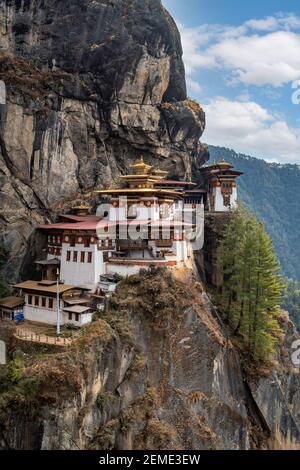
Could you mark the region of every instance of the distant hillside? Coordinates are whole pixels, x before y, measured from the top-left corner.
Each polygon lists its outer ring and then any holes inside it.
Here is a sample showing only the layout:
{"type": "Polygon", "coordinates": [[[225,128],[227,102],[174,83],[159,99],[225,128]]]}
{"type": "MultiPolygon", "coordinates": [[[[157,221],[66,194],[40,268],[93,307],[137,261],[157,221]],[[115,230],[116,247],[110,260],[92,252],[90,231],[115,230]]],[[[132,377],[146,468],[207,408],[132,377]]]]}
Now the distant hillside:
{"type": "Polygon", "coordinates": [[[266,223],[266,227],[275,245],[285,275],[300,280],[300,170],[298,166],[289,164],[285,165],[271,164],[259,159],[237,153],[230,149],[210,146],[210,161],[219,160],[222,156],[245,174],[239,180],[239,198],[266,223]]]}

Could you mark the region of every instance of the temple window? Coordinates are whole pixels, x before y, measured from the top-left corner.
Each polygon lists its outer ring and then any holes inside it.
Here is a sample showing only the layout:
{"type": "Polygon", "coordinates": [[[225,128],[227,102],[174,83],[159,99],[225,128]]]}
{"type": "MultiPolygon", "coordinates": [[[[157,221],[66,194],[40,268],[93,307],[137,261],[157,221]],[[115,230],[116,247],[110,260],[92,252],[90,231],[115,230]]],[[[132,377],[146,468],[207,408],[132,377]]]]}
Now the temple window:
{"type": "Polygon", "coordinates": [[[88,237],[87,236],[84,240],[84,247],[89,247],[90,245],[90,238],[88,237]]]}
{"type": "Polygon", "coordinates": [[[39,306],[39,297],[37,296],[35,296],[35,306],[39,306]]]}
{"type": "Polygon", "coordinates": [[[92,252],[88,252],[88,261],[86,262],[91,263],[92,261],[92,252]]]}
{"type": "Polygon", "coordinates": [[[49,299],[49,306],[48,304],[49,309],[53,309],[53,299],[49,299]]]}
{"type": "Polygon", "coordinates": [[[76,237],[74,236],[73,235],[70,239],[70,245],[71,247],[75,247],[76,241],[76,237]]]}
{"type": "Polygon", "coordinates": [[[28,295],[28,304],[31,305],[32,305],[32,295],[28,295]]]}
{"type": "Polygon", "coordinates": [[[73,262],[77,262],[77,255],[78,255],[77,251],[74,251],[73,254],[73,262]]]}
{"type": "Polygon", "coordinates": [[[83,264],[85,261],[85,253],[86,252],[82,251],[80,256],[80,260],[83,264]]]}
{"type": "Polygon", "coordinates": [[[46,298],[44,297],[42,297],[42,307],[44,307],[45,309],[46,305],[46,298]]]}
{"type": "Polygon", "coordinates": [[[66,261],[70,261],[71,257],[71,251],[67,251],[66,260],[66,261]]]}
{"type": "Polygon", "coordinates": [[[79,315],[77,312],[75,315],[75,321],[78,322],[79,320],[79,315]]]}
{"type": "Polygon", "coordinates": [[[68,318],[71,322],[72,320],[72,313],[68,313],[68,318]]]}

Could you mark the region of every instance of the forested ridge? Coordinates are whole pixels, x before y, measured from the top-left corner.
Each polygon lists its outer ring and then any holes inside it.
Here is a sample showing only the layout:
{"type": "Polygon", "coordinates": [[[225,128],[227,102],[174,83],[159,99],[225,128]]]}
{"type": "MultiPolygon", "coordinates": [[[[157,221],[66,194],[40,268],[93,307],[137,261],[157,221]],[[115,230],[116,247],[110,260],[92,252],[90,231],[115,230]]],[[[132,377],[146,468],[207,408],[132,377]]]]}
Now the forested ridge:
{"type": "Polygon", "coordinates": [[[225,148],[210,146],[210,161],[219,160],[223,157],[238,169],[244,172],[243,176],[239,178],[238,185],[239,196],[242,202],[257,215],[259,219],[265,222],[266,229],[274,243],[278,257],[281,263],[283,272],[287,277],[300,280],[300,171],[299,166],[290,164],[282,165],[274,163],[268,163],[263,160],[237,153],[232,150],[225,148]]]}
{"type": "Polygon", "coordinates": [[[287,287],[282,306],[289,312],[290,316],[299,330],[300,326],[300,209],[300,170],[298,165],[269,163],[264,160],[241,154],[226,148],[210,146],[210,161],[218,161],[222,158],[231,163],[238,169],[244,172],[243,176],[239,178],[238,185],[239,198],[259,219],[265,223],[265,227],[273,242],[282,268],[282,272],[286,276],[285,283],[287,287]]]}

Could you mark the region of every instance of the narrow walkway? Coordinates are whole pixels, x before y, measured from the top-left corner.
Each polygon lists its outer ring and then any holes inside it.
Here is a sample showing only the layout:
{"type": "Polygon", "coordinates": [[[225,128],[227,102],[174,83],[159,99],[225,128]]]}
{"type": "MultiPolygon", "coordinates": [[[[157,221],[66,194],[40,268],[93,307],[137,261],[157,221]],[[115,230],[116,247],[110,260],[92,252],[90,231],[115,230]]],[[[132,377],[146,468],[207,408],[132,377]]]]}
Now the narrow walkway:
{"type": "Polygon", "coordinates": [[[18,328],[14,334],[15,337],[21,340],[34,342],[54,345],[61,346],[67,346],[72,344],[72,342],[77,338],[59,338],[55,336],[46,336],[48,335],[34,333],[30,331],[21,331],[18,328]]]}

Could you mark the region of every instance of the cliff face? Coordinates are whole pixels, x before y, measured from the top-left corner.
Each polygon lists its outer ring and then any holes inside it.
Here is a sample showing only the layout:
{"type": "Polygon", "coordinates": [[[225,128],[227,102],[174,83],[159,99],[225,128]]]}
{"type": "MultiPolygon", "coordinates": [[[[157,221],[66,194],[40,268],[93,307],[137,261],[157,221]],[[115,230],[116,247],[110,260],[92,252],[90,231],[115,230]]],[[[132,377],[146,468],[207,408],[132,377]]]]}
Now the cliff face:
{"type": "Polygon", "coordinates": [[[2,243],[11,255],[4,274],[11,281],[26,271],[36,248],[30,238],[36,224],[67,205],[86,190],[113,184],[119,174],[128,170],[130,164],[142,153],[149,162],[168,170],[170,175],[189,175],[191,156],[200,164],[207,158],[206,148],[198,144],[206,123],[202,109],[187,99],[180,37],[174,22],[158,0],[125,0],[121,2],[113,0],[48,0],[0,0],[0,79],[5,81],[8,93],[7,106],[0,106],[0,125],[1,191],[0,195],[2,243]]]}
{"type": "MultiPolygon", "coordinates": [[[[194,174],[207,157],[206,147],[198,143],[206,123],[201,107],[187,99],[179,34],[173,21],[158,0],[47,0],[0,0],[0,79],[5,81],[8,94],[7,104],[0,107],[0,206],[1,242],[10,254],[5,269],[6,279],[12,281],[26,272],[40,244],[33,234],[35,225],[66,208],[87,190],[114,184],[119,174],[128,170],[130,164],[142,153],[149,162],[169,171],[170,176],[189,175],[194,161],[194,174]]],[[[60,353],[12,339],[9,351],[12,361],[8,369],[0,369],[0,449],[131,449],[162,448],[218,449],[281,448],[296,447],[300,440],[299,372],[292,367],[288,352],[296,335],[288,320],[284,324],[286,336],[278,357],[278,364],[261,376],[253,376],[237,353],[207,296],[190,271],[179,281],[164,273],[141,274],[121,284],[106,317],[88,327],[81,339],[69,349],[60,353]],[[22,357],[21,365],[15,359],[22,357]]]]}
{"type": "Polygon", "coordinates": [[[59,354],[52,354],[50,349],[45,356],[26,343],[13,341],[10,351],[26,359],[18,374],[14,373],[14,382],[0,391],[0,448],[8,449],[233,449],[296,448],[300,443],[299,386],[299,373],[293,369],[285,349],[296,336],[291,323],[284,319],[286,337],[274,371],[265,371],[261,378],[246,371],[217,314],[191,272],[181,273],[180,280],[165,272],[157,271],[134,276],[120,284],[105,318],[91,325],[76,345],[59,354]]]}

